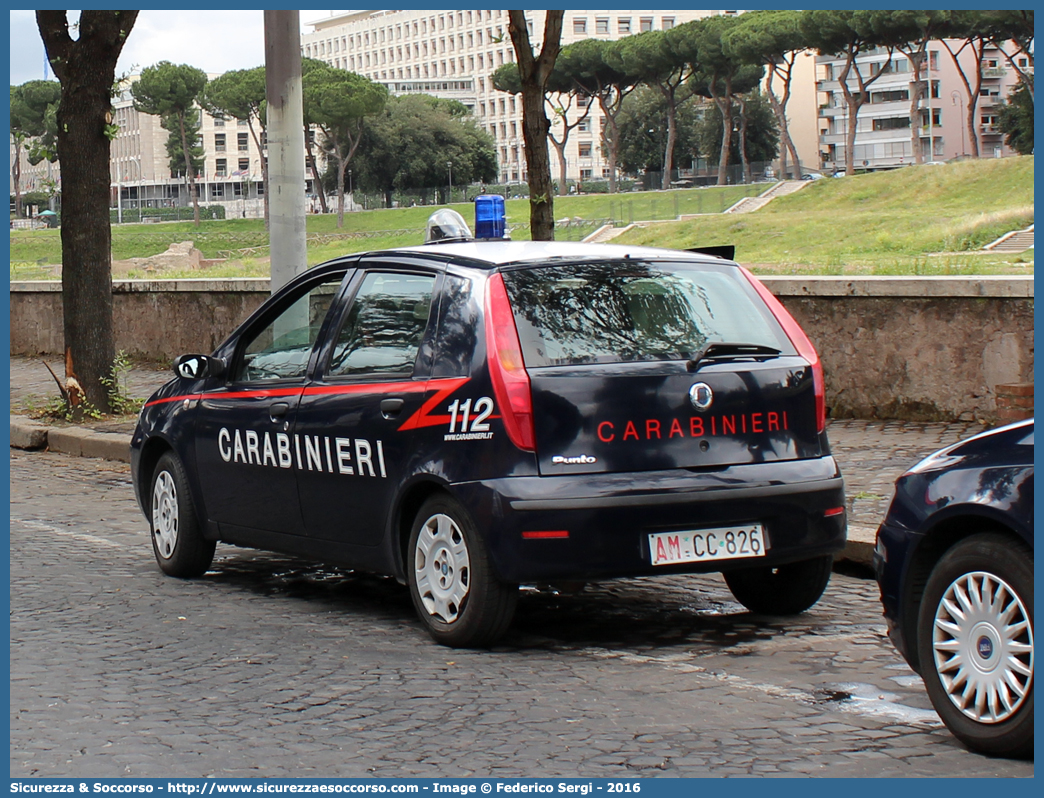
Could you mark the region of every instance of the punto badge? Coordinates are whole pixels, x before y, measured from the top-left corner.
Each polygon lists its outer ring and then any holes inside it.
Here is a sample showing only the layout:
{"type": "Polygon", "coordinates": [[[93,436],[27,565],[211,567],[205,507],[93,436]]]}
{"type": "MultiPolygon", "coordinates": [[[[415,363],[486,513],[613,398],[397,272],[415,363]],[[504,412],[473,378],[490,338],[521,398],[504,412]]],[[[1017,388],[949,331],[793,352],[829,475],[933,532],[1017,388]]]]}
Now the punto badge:
{"type": "Polygon", "coordinates": [[[710,407],[713,401],[713,391],[707,383],[700,382],[692,385],[689,390],[689,397],[692,404],[698,411],[705,411],[710,407]]]}

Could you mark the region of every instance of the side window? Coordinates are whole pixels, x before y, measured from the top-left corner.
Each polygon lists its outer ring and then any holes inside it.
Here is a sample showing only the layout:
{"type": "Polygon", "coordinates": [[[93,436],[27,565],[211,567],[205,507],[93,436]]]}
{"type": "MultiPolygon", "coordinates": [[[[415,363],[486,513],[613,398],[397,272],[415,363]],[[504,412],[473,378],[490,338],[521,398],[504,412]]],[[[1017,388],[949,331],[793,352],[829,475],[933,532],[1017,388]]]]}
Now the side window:
{"type": "Polygon", "coordinates": [[[432,374],[432,378],[467,376],[470,372],[478,341],[478,333],[482,320],[480,308],[472,280],[448,274],[440,292],[442,297],[436,353],[432,374]]]}
{"type": "Polygon", "coordinates": [[[339,273],[318,284],[304,289],[303,293],[269,323],[256,333],[247,343],[233,378],[234,381],[258,381],[305,377],[310,353],[329,308],[339,290],[344,274],[339,273]]]}
{"type": "Polygon", "coordinates": [[[431,275],[382,272],[370,272],[365,277],[349,309],[335,344],[327,376],[364,375],[378,373],[409,377],[413,373],[420,345],[430,316],[435,278],[431,275]]]}

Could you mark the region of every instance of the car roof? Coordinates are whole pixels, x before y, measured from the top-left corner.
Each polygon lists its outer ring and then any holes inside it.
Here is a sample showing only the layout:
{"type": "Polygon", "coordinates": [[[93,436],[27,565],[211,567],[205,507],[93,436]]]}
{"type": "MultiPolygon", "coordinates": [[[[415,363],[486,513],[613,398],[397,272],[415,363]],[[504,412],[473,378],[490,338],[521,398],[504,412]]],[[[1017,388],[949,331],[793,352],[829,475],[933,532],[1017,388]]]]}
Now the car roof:
{"type": "Polygon", "coordinates": [[[665,259],[704,263],[731,263],[715,256],[679,250],[651,247],[576,242],[476,240],[471,241],[430,244],[384,251],[370,254],[388,254],[396,252],[424,255],[450,256],[450,258],[471,261],[470,265],[480,266],[484,264],[491,268],[512,264],[523,264],[529,262],[545,262],[549,260],[640,259],[665,259]]]}

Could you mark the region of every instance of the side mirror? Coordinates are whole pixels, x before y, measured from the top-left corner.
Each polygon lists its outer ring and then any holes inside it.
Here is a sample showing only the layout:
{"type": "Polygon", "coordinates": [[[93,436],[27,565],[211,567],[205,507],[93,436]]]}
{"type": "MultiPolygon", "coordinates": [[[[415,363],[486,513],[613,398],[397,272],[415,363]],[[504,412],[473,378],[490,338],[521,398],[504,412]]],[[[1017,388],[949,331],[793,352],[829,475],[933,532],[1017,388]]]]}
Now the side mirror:
{"type": "Polygon", "coordinates": [[[186,354],[175,359],[172,367],[175,374],[179,377],[187,379],[202,379],[210,377],[219,377],[224,373],[225,365],[223,359],[201,354],[186,354]]]}

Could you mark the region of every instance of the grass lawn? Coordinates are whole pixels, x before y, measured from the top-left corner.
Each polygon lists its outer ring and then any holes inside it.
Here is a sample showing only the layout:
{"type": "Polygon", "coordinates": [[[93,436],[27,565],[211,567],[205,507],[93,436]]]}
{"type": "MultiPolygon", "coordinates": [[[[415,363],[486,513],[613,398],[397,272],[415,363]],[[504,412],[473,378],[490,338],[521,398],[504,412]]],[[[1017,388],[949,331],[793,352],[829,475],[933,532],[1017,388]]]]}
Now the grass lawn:
{"type": "MultiPolygon", "coordinates": [[[[564,223],[557,232],[559,240],[580,240],[609,219],[623,225],[635,220],[675,219],[680,214],[719,213],[744,197],[758,194],[769,186],[758,185],[610,195],[598,194],[555,198],[555,217],[564,223]]],[[[233,251],[235,263],[207,270],[214,277],[268,275],[267,259],[237,251],[268,246],[267,234],[261,219],[231,219],[203,222],[197,230],[191,222],[112,225],[113,260],[147,257],[165,251],[172,242],[192,240],[206,258],[217,258],[233,251]]],[[[337,213],[308,215],[306,223],[309,237],[308,258],[310,266],[347,253],[421,244],[427,219],[436,208],[428,206],[346,213],[344,228],[337,228],[337,213]]],[[[53,279],[58,271],[52,266],[61,262],[60,230],[14,231],[11,236],[11,280],[53,279]]],[[[520,199],[506,201],[508,224],[516,241],[528,239],[529,201],[520,199]]],[[[452,204],[470,223],[474,221],[473,203],[452,204]]],[[[195,273],[163,272],[163,277],[199,276],[195,273]]],[[[336,208],[336,198],[331,198],[330,207],[336,208]]]]}
{"type": "Polygon", "coordinates": [[[681,248],[703,245],[736,244],[738,260],[766,273],[866,274],[957,274],[1032,273],[1033,251],[1018,254],[986,253],[980,248],[1009,231],[1028,227],[1034,220],[1033,157],[966,161],[940,166],[913,166],[894,171],[815,181],[795,194],[775,199],[763,209],[751,214],[708,216],[680,223],[650,225],[619,236],[614,242],[681,248]]]}
{"type": "MultiPolygon", "coordinates": [[[[867,274],[1033,274],[1033,251],[1012,255],[985,253],[980,248],[1003,234],[1033,224],[1033,157],[972,160],[940,166],[913,166],[894,171],[815,181],[794,194],[776,199],[755,213],[722,215],[721,211],[740,199],[763,192],[767,184],[555,198],[555,216],[560,222],[558,240],[579,240],[610,219],[618,226],[691,214],[704,214],[693,220],[643,225],[615,239],[614,243],[645,244],[673,248],[734,243],[739,261],[762,273],[867,274]]],[[[190,222],[113,226],[113,256],[116,261],[158,254],[174,241],[193,240],[206,257],[215,258],[229,251],[236,253],[227,263],[206,270],[207,277],[268,276],[267,251],[240,253],[244,248],[265,248],[268,237],[260,220],[205,221],[197,231],[190,222]]],[[[307,216],[310,265],[347,253],[419,244],[432,206],[347,213],[343,230],[336,227],[336,214],[307,216]]],[[[59,230],[13,231],[11,235],[11,279],[55,279],[61,256],[59,230]]],[[[516,241],[528,238],[528,201],[520,199],[507,201],[508,224],[516,241]]],[[[199,277],[199,271],[147,275],[131,271],[124,276],[199,277]]],[[[472,223],[471,203],[451,205],[472,223]]]]}

